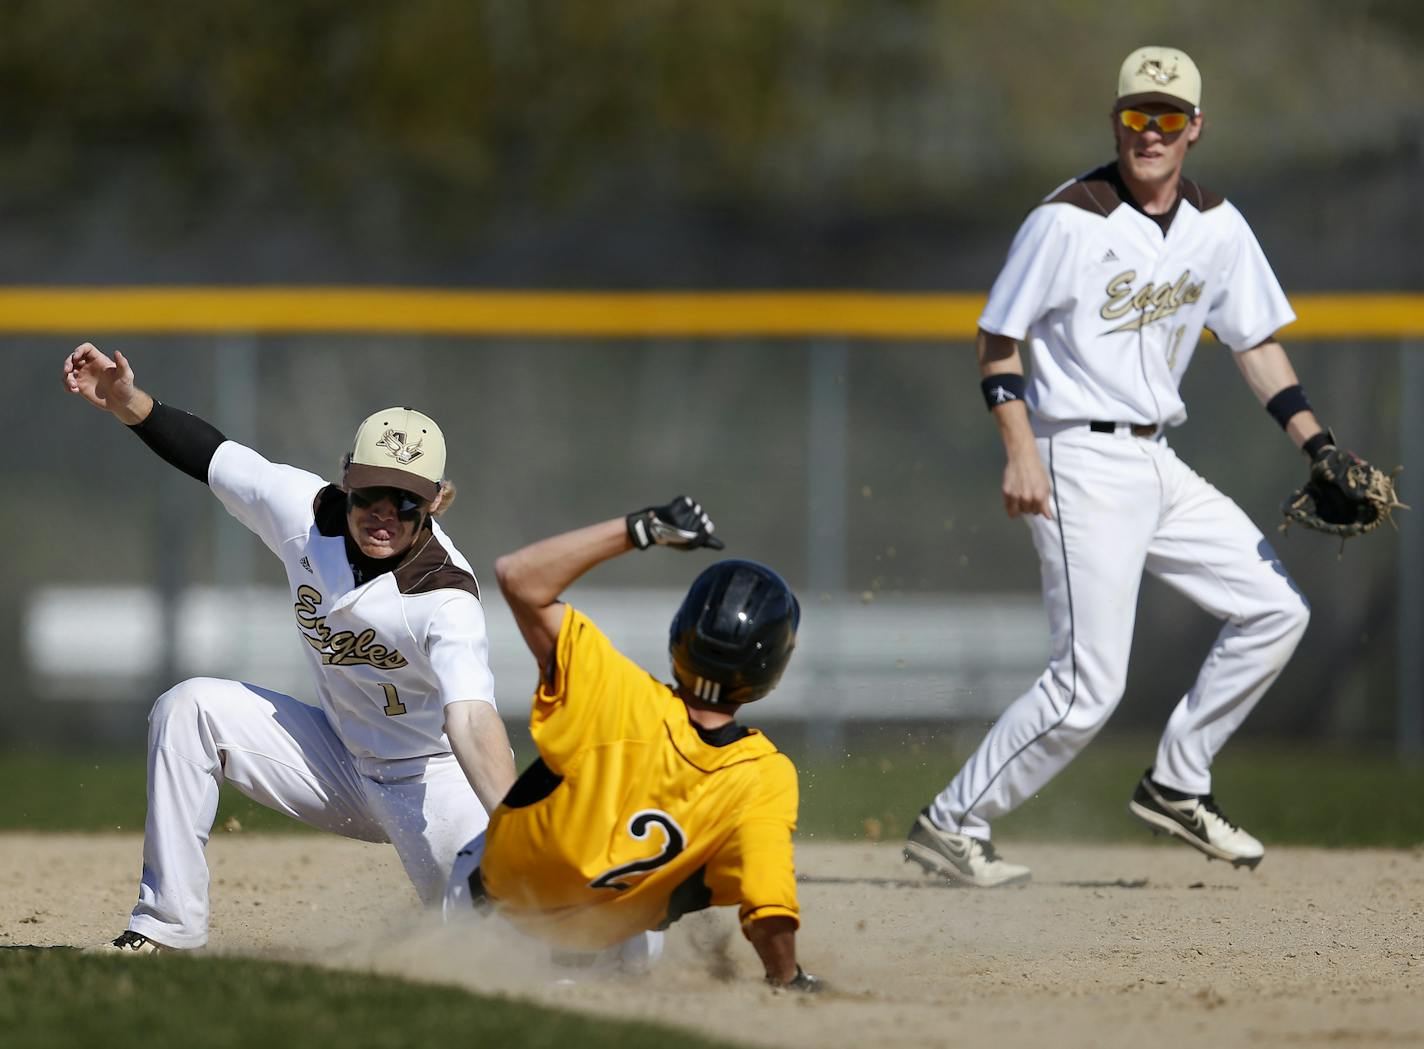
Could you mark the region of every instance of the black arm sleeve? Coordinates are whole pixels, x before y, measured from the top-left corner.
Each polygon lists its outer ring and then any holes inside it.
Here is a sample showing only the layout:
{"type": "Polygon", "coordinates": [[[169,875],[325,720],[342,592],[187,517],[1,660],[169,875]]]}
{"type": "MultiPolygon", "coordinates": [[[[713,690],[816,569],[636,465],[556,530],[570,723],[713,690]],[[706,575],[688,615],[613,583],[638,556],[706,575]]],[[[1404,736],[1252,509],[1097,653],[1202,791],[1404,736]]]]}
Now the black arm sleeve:
{"type": "Polygon", "coordinates": [[[139,424],[129,427],[143,442],[168,463],[204,484],[208,483],[208,467],[217,449],[227,439],[214,426],[192,414],[163,404],[155,400],[150,415],[139,424]]]}

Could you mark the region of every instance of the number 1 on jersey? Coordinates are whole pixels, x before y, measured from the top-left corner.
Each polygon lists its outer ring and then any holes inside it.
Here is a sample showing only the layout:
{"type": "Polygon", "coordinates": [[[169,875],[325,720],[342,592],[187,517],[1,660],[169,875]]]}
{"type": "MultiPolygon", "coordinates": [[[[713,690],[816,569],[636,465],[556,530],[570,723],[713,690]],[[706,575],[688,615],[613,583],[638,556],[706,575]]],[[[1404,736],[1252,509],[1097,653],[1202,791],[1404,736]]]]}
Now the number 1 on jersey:
{"type": "Polygon", "coordinates": [[[388,716],[396,716],[405,714],[407,710],[406,706],[400,701],[395,686],[389,683],[381,683],[380,685],[386,697],[386,704],[382,711],[388,716]]]}

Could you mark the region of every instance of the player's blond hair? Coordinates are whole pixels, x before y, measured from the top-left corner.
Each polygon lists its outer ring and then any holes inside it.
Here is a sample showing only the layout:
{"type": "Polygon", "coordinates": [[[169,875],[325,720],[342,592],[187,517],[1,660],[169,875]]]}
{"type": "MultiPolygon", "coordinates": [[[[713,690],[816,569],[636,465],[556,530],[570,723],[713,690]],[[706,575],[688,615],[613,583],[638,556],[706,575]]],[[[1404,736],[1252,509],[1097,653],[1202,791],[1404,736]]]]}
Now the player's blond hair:
{"type": "Polygon", "coordinates": [[[440,481],[440,491],[430,505],[429,513],[433,517],[438,517],[447,511],[455,500],[457,492],[455,482],[448,480],[440,481]]]}

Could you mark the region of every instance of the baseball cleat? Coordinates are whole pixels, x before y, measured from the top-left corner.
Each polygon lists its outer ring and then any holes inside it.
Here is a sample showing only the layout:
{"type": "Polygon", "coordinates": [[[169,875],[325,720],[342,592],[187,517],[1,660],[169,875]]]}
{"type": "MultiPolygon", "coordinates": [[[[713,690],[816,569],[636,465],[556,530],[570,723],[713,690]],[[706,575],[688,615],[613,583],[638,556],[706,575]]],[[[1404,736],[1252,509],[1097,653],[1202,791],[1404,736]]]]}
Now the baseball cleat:
{"type": "Polygon", "coordinates": [[[1030,869],[1025,866],[1009,863],[999,858],[990,841],[942,830],[930,822],[927,809],[920,814],[911,830],[903,853],[905,861],[916,863],[928,873],[939,875],[958,885],[981,888],[993,888],[1024,883],[1030,879],[1030,869]]]}
{"type": "Polygon", "coordinates": [[[112,941],[83,949],[84,954],[117,955],[130,956],[137,955],[148,955],[168,952],[175,949],[163,946],[132,930],[126,930],[112,941]]]}
{"type": "Polygon", "coordinates": [[[1230,821],[1217,806],[1211,794],[1173,798],[1167,796],[1166,789],[1151,780],[1150,768],[1139,782],[1128,806],[1130,812],[1149,826],[1154,832],[1173,835],[1212,858],[1224,860],[1235,866],[1243,866],[1254,869],[1263,858],[1264,847],[1257,839],[1230,821]]]}

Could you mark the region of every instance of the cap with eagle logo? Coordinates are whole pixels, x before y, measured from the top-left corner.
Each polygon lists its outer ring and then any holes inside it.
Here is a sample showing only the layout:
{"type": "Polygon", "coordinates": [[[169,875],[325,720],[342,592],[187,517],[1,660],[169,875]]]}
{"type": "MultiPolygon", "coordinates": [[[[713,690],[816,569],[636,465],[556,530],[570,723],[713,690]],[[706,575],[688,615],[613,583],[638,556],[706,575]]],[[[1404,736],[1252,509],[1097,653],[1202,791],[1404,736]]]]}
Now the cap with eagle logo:
{"type": "Polygon", "coordinates": [[[352,449],[345,458],[342,480],[343,489],[384,486],[395,487],[411,492],[428,501],[436,497],[446,466],[446,445],[441,430],[429,416],[408,407],[392,407],[374,413],[363,421],[357,431],[352,449]]]}
{"type": "Polygon", "coordinates": [[[1201,95],[1201,77],[1197,66],[1188,55],[1177,49],[1160,46],[1146,46],[1133,51],[1124,61],[1119,71],[1116,110],[1151,102],[1159,102],[1185,109],[1194,114],[1199,110],[1201,95]]]}

